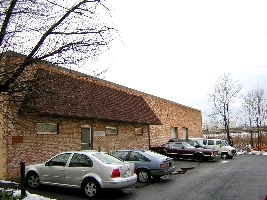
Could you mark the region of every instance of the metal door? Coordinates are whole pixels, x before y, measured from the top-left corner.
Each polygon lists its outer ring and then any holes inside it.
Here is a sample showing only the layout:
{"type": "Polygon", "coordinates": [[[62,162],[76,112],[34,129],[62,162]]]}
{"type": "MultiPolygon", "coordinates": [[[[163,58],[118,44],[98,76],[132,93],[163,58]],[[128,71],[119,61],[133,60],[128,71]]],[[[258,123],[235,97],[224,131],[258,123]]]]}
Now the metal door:
{"type": "Polygon", "coordinates": [[[92,149],[91,138],[91,126],[87,125],[83,125],[81,128],[81,150],[90,150],[92,149]]]}
{"type": "Polygon", "coordinates": [[[176,127],[171,127],[171,138],[177,138],[178,132],[178,128],[176,127]]]}
{"type": "Polygon", "coordinates": [[[187,128],[183,128],[182,131],[183,132],[182,139],[188,139],[188,129],[187,128]]]}

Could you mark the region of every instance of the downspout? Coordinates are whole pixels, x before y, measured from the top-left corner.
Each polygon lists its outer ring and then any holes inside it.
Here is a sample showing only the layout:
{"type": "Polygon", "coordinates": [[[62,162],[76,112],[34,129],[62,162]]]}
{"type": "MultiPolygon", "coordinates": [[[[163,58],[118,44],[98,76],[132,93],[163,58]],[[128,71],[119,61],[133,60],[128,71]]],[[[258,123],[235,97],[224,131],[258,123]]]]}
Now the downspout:
{"type": "Polygon", "coordinates": [[[148,124],[148,146],[150,150],[150,126],[148,124]]]}

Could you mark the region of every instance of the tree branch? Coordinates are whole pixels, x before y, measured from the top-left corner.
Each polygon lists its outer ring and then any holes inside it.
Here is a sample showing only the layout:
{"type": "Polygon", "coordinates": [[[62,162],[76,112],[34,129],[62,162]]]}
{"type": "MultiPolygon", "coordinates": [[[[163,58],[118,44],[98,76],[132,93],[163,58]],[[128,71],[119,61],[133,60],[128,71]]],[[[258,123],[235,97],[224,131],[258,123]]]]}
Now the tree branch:
{"type": "Polygon", "coordinates": [[[6,13],[6,16],[3,22],[0,33],[0,46],[1,46],[3,41],[6,34],[6,30],[8,26],[8,24],[12,15],[14,9],[17,2],[17,0],[11,0],[10,5],[6,13]]]}

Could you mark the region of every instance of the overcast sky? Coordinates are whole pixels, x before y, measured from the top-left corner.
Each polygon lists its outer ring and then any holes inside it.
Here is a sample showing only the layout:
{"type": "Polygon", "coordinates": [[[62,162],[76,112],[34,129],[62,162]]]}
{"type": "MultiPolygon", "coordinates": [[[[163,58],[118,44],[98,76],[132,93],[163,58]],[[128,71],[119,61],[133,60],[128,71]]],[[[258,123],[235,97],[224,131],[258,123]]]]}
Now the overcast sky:
{"type": "Polygon", "coordinates": [[[233,79],[242,83],[244,88],[243,93],[258,86],[265,89],[267,93],[267,1],[226,0],[222,1],[191,0],[187,1],[173,0],[164,1],[146,0],[137,0],[133,1],[127,0],[112,0],[105,3],[111,11],[113,25],[117,30],[120,37],[114,44],[107,57],[99,61],[100,65],[110,67],[105,76],[105,80],[109,81],[188,106],[207,112],[212,105],[207,102],[207,95],[214,87],[215,80],[224,74],[230,73],[233,79]]]}

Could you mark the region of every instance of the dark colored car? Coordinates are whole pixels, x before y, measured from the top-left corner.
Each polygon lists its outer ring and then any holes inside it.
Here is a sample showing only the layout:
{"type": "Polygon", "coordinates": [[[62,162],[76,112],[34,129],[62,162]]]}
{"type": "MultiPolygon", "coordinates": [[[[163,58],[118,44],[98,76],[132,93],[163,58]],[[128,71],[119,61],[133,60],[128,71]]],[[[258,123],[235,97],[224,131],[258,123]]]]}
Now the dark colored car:
{"type": "Polygon", "coordinates": [[[154,151],[161,154],[174,158],[185,159],[195,160],[196,161],[201,162],[205,160],[212,160],[216,158],[217,158],[217,151],[211,150],[213,149],[196,148],[190,145],[189,143],[185,142],[168,142],[164,144],[163,144],[160,146],[154,147],[150,147],[150,150],[154,151]]]}
{"type": "Polygon", "coordinates": [[[199,142],[195,140],[189,139],[183,139],[173,138],[168,141],[169,142],[186,142],[190,144],[192,146],[196,148],[208,148],[199,142]]]}
{"type": "Polygon", "coordinates": [[[161,154],[159,154],[149,150],[131,150],[125,149],[127,150],[118,150],[112,153],[112,155],[113,155],[124,161],[131,162],[135,163],[137,177],[139,182],[147,182],[150,180],[151,176],[155,178],[158,178],[166,175],[171,174],[175,171],[175,167],[174,165],[173,158],[168,157],[161,154]]]}

